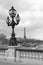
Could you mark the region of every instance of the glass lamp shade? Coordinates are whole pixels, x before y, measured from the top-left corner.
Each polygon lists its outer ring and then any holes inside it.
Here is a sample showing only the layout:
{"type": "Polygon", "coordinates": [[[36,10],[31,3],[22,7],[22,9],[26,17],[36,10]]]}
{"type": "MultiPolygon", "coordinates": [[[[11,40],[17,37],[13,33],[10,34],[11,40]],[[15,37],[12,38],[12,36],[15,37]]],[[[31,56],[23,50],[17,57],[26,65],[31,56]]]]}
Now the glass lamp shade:
{"type": "Polygon", "coordinates": [[[17,23],[18,22],[20,21],[20,17],[19,14],[17,14],[16,19],[17,23]]]}
{"type": "Polygon", "coordinates": [[[6,21],[8,25],[10,19],[9,18],[8,16],[7,18],[7,21],[6,21]]]}
{"type": "Polygon", "coordinates": [[[9,17],[7,17],[7,20],[9,20],[9,17]]]}
{"type": "Polygon", "coordinates": [[[9,11],[9,14],[11,17],[15,17],[17,12],[14,8],[13,5],[9,11]]]}

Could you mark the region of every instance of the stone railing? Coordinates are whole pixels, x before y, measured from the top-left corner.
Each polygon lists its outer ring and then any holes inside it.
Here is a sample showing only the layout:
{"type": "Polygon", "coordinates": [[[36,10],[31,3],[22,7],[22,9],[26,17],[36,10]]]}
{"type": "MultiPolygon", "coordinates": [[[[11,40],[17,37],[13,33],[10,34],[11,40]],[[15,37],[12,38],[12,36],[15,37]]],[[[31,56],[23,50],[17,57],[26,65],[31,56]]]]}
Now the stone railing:
{"type": "Polygon", "coordinates": [[[20,59],[26,59],[24,60],[28,59],[32,59],[39,60],[43,60],[43,49],[39,49],[35,48],[34,49],[32,48],[24,47],[20,47],[15,50],[18,51],[19,60],[20,59]]]}
{"type": "Polygon", "coordinates": [[[7,59],[9,59],[13,58],[11,59],[20,61],[21,59],[21,61],[29,59],[33,59],[37,60],[35,59],[39,60],[43,60],[43,50],[41,49],[37,49],[33,48],[35,49],[28,47],[16,46],[8,46],[8,50],[6,51],[6,55],[7,59]]]}
{"type": "Polygon", "coordinates": [[[21,61],[29,59],[39,60],[43,60],[43,49],[40,49],[28,47],[16,46],[9,46],[5,47],[2,47],[4,48],[0,47],[0,57],[4,57],[8,60],[21,61]]]}

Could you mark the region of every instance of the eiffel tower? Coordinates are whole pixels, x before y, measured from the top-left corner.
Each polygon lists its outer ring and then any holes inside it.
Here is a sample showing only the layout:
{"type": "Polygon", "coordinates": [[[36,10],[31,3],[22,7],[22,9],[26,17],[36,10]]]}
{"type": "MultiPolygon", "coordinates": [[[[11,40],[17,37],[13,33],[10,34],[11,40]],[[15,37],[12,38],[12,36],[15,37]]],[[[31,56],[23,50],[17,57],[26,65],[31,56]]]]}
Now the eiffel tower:
{"type": "Polygon", "coordinates": [[[26,39],[26,30],[24,26],[24,39],[26,39]]]}

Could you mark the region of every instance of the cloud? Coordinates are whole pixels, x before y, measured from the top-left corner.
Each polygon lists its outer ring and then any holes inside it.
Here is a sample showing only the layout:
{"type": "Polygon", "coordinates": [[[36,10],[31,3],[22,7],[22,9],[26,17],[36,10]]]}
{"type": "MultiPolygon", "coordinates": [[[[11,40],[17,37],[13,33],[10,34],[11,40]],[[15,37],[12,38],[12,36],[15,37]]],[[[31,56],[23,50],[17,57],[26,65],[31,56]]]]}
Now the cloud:
{"type": "Polygon", "coordinates": [[[0,20],[3,20],[1,19],[5,20],[8,14],[8,10],[6,9],[1,5],[0,6],[0,20]]]}
{"type": "Polygon", "coordinates": [[[30,27],[31,23],[30,21],[27,21],[23,23],[20,22],[18,26],[19,27],[30,27]]]}

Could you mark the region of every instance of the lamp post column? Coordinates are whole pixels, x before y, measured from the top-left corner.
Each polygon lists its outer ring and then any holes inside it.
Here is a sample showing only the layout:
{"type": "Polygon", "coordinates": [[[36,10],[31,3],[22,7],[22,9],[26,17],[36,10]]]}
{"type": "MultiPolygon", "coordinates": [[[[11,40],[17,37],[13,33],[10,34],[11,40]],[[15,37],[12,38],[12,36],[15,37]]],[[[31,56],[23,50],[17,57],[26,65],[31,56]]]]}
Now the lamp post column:
{"type": "Polygon", "coordinates": [[[15,35],[14,29],[16,25],[18,25],[20,21],[20,17],[18,13],[17,15],[17,11],[14,9],[13,5],[9,11],[9,14],[11,18],[11,21],[8,16],[7,18],[7,22],[8,26],[11,26],[12,28],[11,38],[10,38],[9,42],[9,46],[13,47],[13,48],[12,48],[10,49],[14,49],[14,55],[15,59],[16,62],[16,48],[15,50],[14,47],[15,46],[17,46],[17,41],[15,35]]]}

